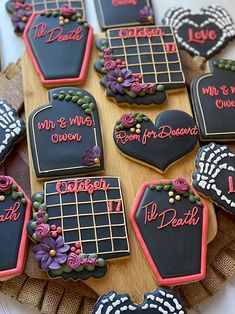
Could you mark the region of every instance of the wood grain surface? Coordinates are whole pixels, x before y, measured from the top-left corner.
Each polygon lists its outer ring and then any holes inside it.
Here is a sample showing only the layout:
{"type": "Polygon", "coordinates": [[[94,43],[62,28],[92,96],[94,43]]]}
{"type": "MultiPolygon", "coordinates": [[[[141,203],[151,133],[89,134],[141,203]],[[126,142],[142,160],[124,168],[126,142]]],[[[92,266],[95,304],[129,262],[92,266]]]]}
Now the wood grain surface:
{"type": "MultiPolygon", "coordinates": [[[[93,65],[97,57],[98,53],[93,46],[93,50],[86,84],[82,87],[91,93],[96,99],[102,127],[105,157],[105,175],[109,175],[120,176],[126,209],[127,219],[129,216],[130,210],[137,192],[144,181],[168,178],[182,177],[191,183],[191,175],[194,168],[194,161],[199,145],[186,157],[169,168],[165,174],[160,174],[154,170],[130,160],[121,155],[116,148],[112,138],[113,128],[116,121],[123,112],[143,112],[154,120],[161,111],[172,109],[178,109],[183,110],[191,114],[191,108],[186,89],[176,94],[169,95],[168,102],[164,105],[146,108],[135,106],[130,107],[124,106],[120,106],[106,99],[104,90],[99,83],[100,79],[94,70],[93,65]]],[[[139,246],[131,226],[128,218],[128,224],[129,236],[131,253],[130,257],[124,260],[109,262],[109,270],[107,275],[102,279],[97,280],[93,279],[86,281],[87,285],[93,289],[99,295],[105,293],[110,290],[115,290],[121,293],[126,291],[130,294],[134,301],[140,301],[143,297],[144,292],[156,289],[157,283],[139,246]]],[[[33,109],[41,105],[48,103],[47,89],[42,86],[37,76],[27,52],[25,52],[22,58],[23,80],[24,87],[25,107],[26,120],[33,109]]],[[[209,212],[208,242],[212,241],[216,234],[217,230],[217,223],[213,205],[207,201],[209,212]]],[[[45,275],[39,270],[31,253],[27,260],[26,273],[30,276],[36,278],[45,278],[45,275]]],[[[32,166],[31,154],[29,151],[30,178],[32,194],[42,190],[43,181],[39,181],[35,178],[32,166]]],[[[70,286],[72,284],[69,282],[64,284],[70,286]]],[[[79,286],[79,282],[72,285],[79,286]]]]}

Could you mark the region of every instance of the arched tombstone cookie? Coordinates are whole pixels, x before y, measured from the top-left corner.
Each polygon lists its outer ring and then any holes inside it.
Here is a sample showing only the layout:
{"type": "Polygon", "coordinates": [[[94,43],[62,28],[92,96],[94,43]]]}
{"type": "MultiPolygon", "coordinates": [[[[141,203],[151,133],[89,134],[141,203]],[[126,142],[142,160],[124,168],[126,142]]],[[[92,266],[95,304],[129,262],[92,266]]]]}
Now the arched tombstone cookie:
{"type": "Polygon", "coordinates": [[[114,314],[119,313],[132,314],[172,314],[170,313],[179,314],[186,314],[187,311],[182,301],[176,293],[176,292],[170,289],[163,287],[159,287],[153,292],[145,293],[143,302],[140,304],[133,303],[133,302],[128,294],[117,294],[116,292],[112,291],[100,297],[97,301],[94,307],[92,314],[114,314]]]}
{"type": "Polygon", "coordinates": [[[216,61],[209,61],[209,72],[200,76],[193,81],[191,88],[192,94],[193,106],[200,133],[200,137],[202,141],[220,140],[227,141],[235,140],[235,126],[234,122],[235,116],[235,88],[234,84],[235,76],[235,61],[229,60],[220,60],[216,61]]]}
{"type": "Polygon", "coordinates": [[[28,223],[28,233],[31,238],[38,243],[33,249],[37,261],[40,268],[48,273],[49,277],[54,278],[60,277],[64,279],[85,280],[91,277],[98,278],[102,277],[106,274],[107,270],[106,260],[127,257],[129,254],[129,246],[124,205],[119,178],[115,177],[89,177],[85,178],[63,179],[44,183],[44,193],[36,193],[33,197],[33,220],[28,223]]]}
{"type": "Polygon", "coordinates": [[[24,33],[24,39],[26,47],[40,80],[44,86],[51,86],[77,84],[82,83],[85,81],[93,39],[93,29],[80,15],[77,11],[67,6],[57,10],[49,10],[41,12],[34,12],[32,15],[24,33]]]}
{"type": "Polygon", "coordinates": [[[35,173],[37,178],[41,178],[90,173],[104,170],[104,161],[101,132],[99,118],[95,100],[92,95],[84,90],[76,88],[58,88],[49,90],[49,104],[43,106],[36,109],[30,114],[29,121],[29,135],[33,162],[35,173]]]}
{"type": "Polygon", "coordinates": [[[177,7],[170,9],[167,11],[163,20],[163,24],[172,25],[178,43],[180,48],[188,51],[191,55],[204,57],[205,59],[209,59],[222,50],[228,43],[230,41],[235,38],[235,28],[232,19],[227,11],[220,6],[210,6],[201,9],[200,13],[191,13],[191,9],[185,9],[181,7],[177,7]]]}
{"type": "Polygon", "coordinates": [[[185,86],[185,81],[177,46],[172,27],[170,26],[145,26],[143,27],[138,27],[110,29],[106,33],[106,38],[97,40],[96,45],[99,51],[99,58],[95,64],[96,71],[102,76],[101,85],[105,87],[107,96],[113,99],[119,104],[129,104],[146,105],[161,104],[166,101],[166,90],[173,91],[181,89],[185,86]]]}
{"type": "Polygon", "coordinates": [[[170,110],[160,113],[157,117],[154,123],[146,116],[142,113],[123,114],[116,123],[113,134],[114,141],[117,147],[126,157],[147,165],[155,169],[160,172],[165,172],[169,166],[185,156],[192,151],[196,144],[198,139],[198,129],[194,120],[190,115],[185,112],[177,110],[170,110]]]}
{"type": "Polygon", "coordinates": [[[163,180],[147,182],[142,185],[133,204],[130,217],[136,236],[156,279],[160,285],[176,285],[200,280],[205,278],[206,270],[207,233],[208,217],[208,210],[206,205],[198,195],[186,181],[182,179],[176,179],[172,180],[163,180]]]}
{"type": "Polygon", "coordinates": [[[11,151],[15,143],[16,143],[22,139],[25,134],[25,124],[23,120],[19,119],[19,118],[15,110],[11,105],[6,102],[2,100],[0,100],[0,164],[4,161],[6,157],[11,151]]]}
{"type": "Polygon", "coordinates": [[[106,29],[115,27],[126,26],[133,26],[154,24],[154,12],[152,6],[151,0],[94,0],[99,23],[102,29],[106,29]]]}
{"type": "Polygon", "coordinates": [[[22,189],[14,179],[8,176],[1,175],[0,178],[0,237],[1,241],[0,260],[0,280],[6,280],[12,277],[19,275],[23,272],[24,264],[27,251],[27,225],[30,219],[31,213],[31,203],[30,201],[22,189]]]}
{"type": "Polygon", "coordinates": [[[196,169],[192,177],[193,181],[193,185],[198,192],[208,197],[219,206],[220,206],[232,214],[235,214],[235,155],[230,151],[228,146],[211,143],[202,147],[198,153],[196,159],[196,169]]]}

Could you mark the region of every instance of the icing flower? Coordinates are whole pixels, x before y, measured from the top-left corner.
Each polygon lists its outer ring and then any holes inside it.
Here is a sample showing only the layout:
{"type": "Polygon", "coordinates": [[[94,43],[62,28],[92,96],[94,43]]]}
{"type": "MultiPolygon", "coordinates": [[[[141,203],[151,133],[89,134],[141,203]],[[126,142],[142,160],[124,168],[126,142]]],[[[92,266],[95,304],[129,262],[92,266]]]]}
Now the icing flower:
{"type": "Polygon", "coordinates": [[[123,114],[120,119],[121,124],[125,127],[127,128],[131,128],[135,123],[135,122],[131,114],[123,114]]]}
{"type": "Polygon", "coordinates": [[[77,13],[69,4],[63,4],[61,8],[60,9],[61,15],[68,18],[73,16],[73,15],[77,13]]]}
{"type": "Polygon", "coordinates": [[[138,21],[142,23],[153,23],[153,11],[152,7],[148,6],[144,6],[140,11],[138,17],[138,21]]]}
{"type": "Polygon", "coordinates": [[[51,239],[53,238],[48,237],[42,240],[42,242],[34,247],[33,251],[36,255],[36,259],[40,266],[42,270],[46,271],[59,269],[63,263],[65,263],[67,259],[67,255],[66,252],[70,249],[69,245],[65,244],[62,236],[60,236],[55,240],[51,239]]]}
{"type": "Polygon", "coordinates": [[[42,240],[45,238],[50,236],[50,225],[42,223],[43,224],[38,225],[35,231],[35,232],[37,239],[41,241],[42,240]]]}
{"type": "Polygon", "coordinates": [[[20,9],[13,15],[11,19],[14,27],[15,32],[23,32],[27,23],[32,12],[24,9],[20,9]]]}
{"type": "Polygon", "coordinates": [[[117,64],[116,65],[116,61],[112,60],[107,60],[104,64],[105,69],[108,71],[109,71],[115,68],[117,64]]]}
{"type": "Polygon", "coordinates": [[[39,211],[38,209],[37,215],[38,213],[38,217],[42,218],[45,214],[46,212],[45,211],[40,209],[39,211]]]}
{"type": "Polygon", "coordinates": [[[81,261],[82,261],[80,257],[78,257],[80,256],[74,253],[70,253],[68,256],[67,262],[67,266],[72,269],[76,269],[80,267],[81,265],[81,261]]]}
{"type": "Polygon", "coordinates": [[[37,218],[36,224],[39,225],[43,224],[44,222],[44,221],[43,217],[38,217],[40,218],[37,218]]]}
{"type": "Polygon", "coordinates": [[[97,256],[96,258],[89,258],[88,261],[88,265],[94,266],[98,266],[99,264],[97,256]]]}
{"type": "Polygon", "coordinates": [[[101,150],[99,146],[95,146],[91,149],[89,148],[85,150],[85,151],[82,157],[84,167],[85,166],[91,166],[98,165],[100,164],[101,150]]]}
{"type": "Polygon", "coordinates": [[[131,91],[138,94],[139,93],[143,91],[143,84],[136,82],[132,83],[132,84],[130,88],[131,91]]]}
{"type": "Polygon", "coordinates": [[[186,192],[187,190],[188,192],[189,187],[188,183],[183,179],[175,179],[173,182],[173,186],[175,190],[178,194],[182,194],[186,192]]]}
{"type": "Polygon", "coordinates": [[[11,187],[13,183],[12,179],[10,177],[6,176],[0,176],[0,192],[3,192],[11,188],[11,187]]]}
{"type": "Polygon", "coordinates": [[[147,87],[148,93],[150,94],[154,94],[155,93],[157,88],[156,86],[157,85],[153,83],[149,83],[147,87]]]}
{"type": "Polygon", "coordinates": [[[107,59],[110,59],[110,57],[112,50],[109,48],[105,49],[104,49],[103,53],[105,61],[107,59]]]}
{"type": "Polygon", "coordinates": [[[107,87],[110,88],[113,93],[119,93],[124,94],[125,91],[124,90],[125,88],[129,88],[134,80],[133,75],[131,71],[124,68],[120,69],[116,68],[115,69],[110,71],[107,75],[107,87]]]}

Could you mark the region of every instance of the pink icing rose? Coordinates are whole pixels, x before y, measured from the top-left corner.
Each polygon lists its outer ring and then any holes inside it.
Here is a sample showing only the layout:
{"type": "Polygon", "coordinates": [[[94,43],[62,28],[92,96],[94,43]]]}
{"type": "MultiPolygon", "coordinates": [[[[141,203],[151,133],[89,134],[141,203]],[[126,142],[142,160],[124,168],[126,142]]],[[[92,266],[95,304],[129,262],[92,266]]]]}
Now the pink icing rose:
{"type": "Polygon", "coordinates": [[[70,253],[68,256],[67,261],[67,266],[72,269],[76,269],[80,267],[81,265],[81,258],[79,257],[80,256],[74,253],[70,253]]]}
{"type": "Polygon", "coordinates": [[[125,127],[127,128],[131,128],[135,123],[135,122],[131,114],[123,114],[120,119],[121,124],[125,127]]]}
{"type": "Polygon", "coordinates": [[[183,179],[175,179],[173,182],[173,186],[175,190],[178,194],[182,194],[186,192],[189,188],[189,186],[187,182],[183,179]]]}
{"type": "Polygon", "coordinates": [[[0,192],[3,192],[11,188],[12,184],[13,184],[13,180],[10,177],[6,176],[0,176],[0,192]]]}
{"type": "Polygon", "coordinates": [[[60,11],[63,16],[68,18],[72,16],[76,13],[77,13],[69,4],[65,4],[61,7],[60,11]]]}
{"type": "Polygon", "coordinates": [[[149,84],[148,85],[148,93],[152,94],[156,92],[156,84],[152,83],[151,83],[149,84]]]}
{"type": "Polygon", "coordinates": [[[115,68],[116,66],[116,61],[112,60],[107,60],[104,64],[105,69],[108,71],[109,71],[115,68]]]}
{"type": "Polygon", "coordinates": [[[42,223],[38,225],[35,231],[36,236],[38,240],[42,240],[50,236],[50,225],[42,223]]]}
{"type": "Polygon", "coordinates": [[[134,82],[134,84],[133,82],[130,88],[131,91],[138,94],[139,93],[143,91],[143,87],[141,86],[144,85],[138,82],[134,82]]]}

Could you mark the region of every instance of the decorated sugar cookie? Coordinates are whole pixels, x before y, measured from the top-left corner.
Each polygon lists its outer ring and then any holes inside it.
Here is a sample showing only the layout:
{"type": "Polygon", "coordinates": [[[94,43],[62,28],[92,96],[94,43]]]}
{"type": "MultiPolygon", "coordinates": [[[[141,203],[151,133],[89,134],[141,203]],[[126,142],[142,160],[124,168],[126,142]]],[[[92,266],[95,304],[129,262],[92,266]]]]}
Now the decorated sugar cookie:
{"type": "Polygon", "coordinates": [[[36,11],[41,11],[47,9],[58,9],[63,6],[66,7],[70,6],[74,9],[76,9],[81,16],[85,19],[86,16],[85,11],[85,6],[83,0],[67,0],[66,3],[62,0],[45,0],[41,1],[33,0],[8,0],[6,3],[6,9],[12,16],[11,18],[14,29],[17,34],[23,34],[25,28],[27,24],[32,13],[36,11]]]}
{"type": "Polygon", "coordinates": [[[66,5],[59,9],[55,9],[33,13],[27,26],[24,33],[24,39],[26,47],[37,73],[43,85],[48,86],[66,85],[83,83],[85,81],[91,48],[93,41],[93,28],[84,20],[78,11],[66,5]]]}
{"type": "Polygon", "coordinates": [[[44,183],[44,193],[36,193],[33,197],[33,219],[28,226],[28,232],[30,237],[38,243],[33,249],[37,261],[40,268],[47,273],[52,278],[60,277],[64,279],[85,280],[91,277],[99,278],[104,276],[107,271],[106,260],[129,256],[129,245],[128,240],[124,206],[119,178],[115,177],[89,177],[87,178],[63,179],[44,183]]]}
{"type": "Polygon", "coordinates": [[[235,126],[234,122],[235,114],[235,87],[234,83],[235,75],[235,61],[228,60],[209,61],[209,73],[204,74],[193,81],[191,91],[192,89],[192,97],[194,110],[199,128],[201,140],[205,141],[216,140],[228,141],[235,140],[235,126]]]}
{"type": "Polygon", "coordinates": [[[220,6],[210,6],[201,9],[200,13],[191,13],[191,10],[180,7],[173,8],[167,11],[163,20],[164,24],[173,26],[176,38],[177,41],[181,49],[188,51],[192,56],[200,56],[208,59],[218,53],[227,45],[229,41],[235,38],[235,27],[229,14],[225,9],[220,6]]]}
{"type": "Polygon", "coordinates": [[[134,202],[131,212],[131,221],[138,240],[149,264],[157,280],[160,285],[176,285],[204,279],[206,271],[206,248],[208,216],[208,210],[206,205],[198,195],[186,181],[182,179],[175,179],[173,180],[163,180],[144,183],[140,189],[134,202]]]}
{"type": "Polygon", "coordinates": [[[0,164],[4,161],[6,157],[11,151],[15,143],[21,140],[25,134],[25,124],[23,120],[19,119],[19,118],[15,110],[11,105],[6,102],[2,100],[0,100],[0,164]]]}
{"type": "Polygon", "coordinates": [[[23,271],[26,253],[27,253],[27,224],[29,221],[31,214],[31,203],[30,201],[22,189],[14,179],[8,176],[0,175],[0,239],[1,244],[0,257],[0,280],[6,280],[14,276],[20,275],[23,271]]]}
{"type": "Polygon", "coordinates": [[[158,115],[154,123],[145,115],[142,113],[137,113],[123,114],[116,123],[113,135],[114,141],[117,147],[126,157],[147,165],[155,169],[160,172],[165,172],[171,164],[184,157],[194,149],[198,139],[198,129],[194,120],[190,115],[182,111],[176,110],[163,111],[158,115]]]}
{"type": "Polygon", "coordinates": [[[84,90],[76,88],[57,88],[49,91],[49,104],[43,106],[36,109],[30,114],[29,121],[29,134],[33,163],[36,177],[40,178],[62,176],[74,174],[82,174],[102,171],[104,168],[104,161],[101,132],[99,118],[95,100],[92,95],[84,90]]]}
{"type": "Polygon", "coordinates": [[[154,12],[152,6],[151,0],[95,0],[95,5],[100,25],[102,29],[113,28],[111,27],[130,26],[148,24],[154,24],[154,12]]]}
{"type": "Polygon", "coordinates": [[[159,287],[156,291],[147,293],[145,293],[143,302],[141,304],[137,304],[133,303],[128,294],[117,294],[116,292],[112,291],[107,294],[100,297],[96,303],[93,310],[92,314],[114,314],[118,313],[133,314],[172,314],[170,313],[178,314],[186,314],[187,312],[181,300],[177,295],[175,291],[163,287],[159,287]]]}
{"type": "Polygon", "coordinates": [[[96,44],[99,51],[99,58],[95,64],[96,71],[102,76],[101,85],[105,87],[107,97],[114,99],[119,104],[131,104],[144,105],[161,104],[166,101],[166,90],[174,91],[184,87],[185,82],[175,38],[171,26],[145,26],[143,27],[120,28],[108,30],[106,34],[106,38],[98,40],[96,44]]]}
{"type": "Polygon", "coordinates": [[[193,185],[198,191],[209,198],[214,202],[226,210],[235,215],[235,155],[230,151],[228,146],[211,143],[206,146],[202,147],[199,152],[196,159],[196,170],[193,174],[193,185]]]}

